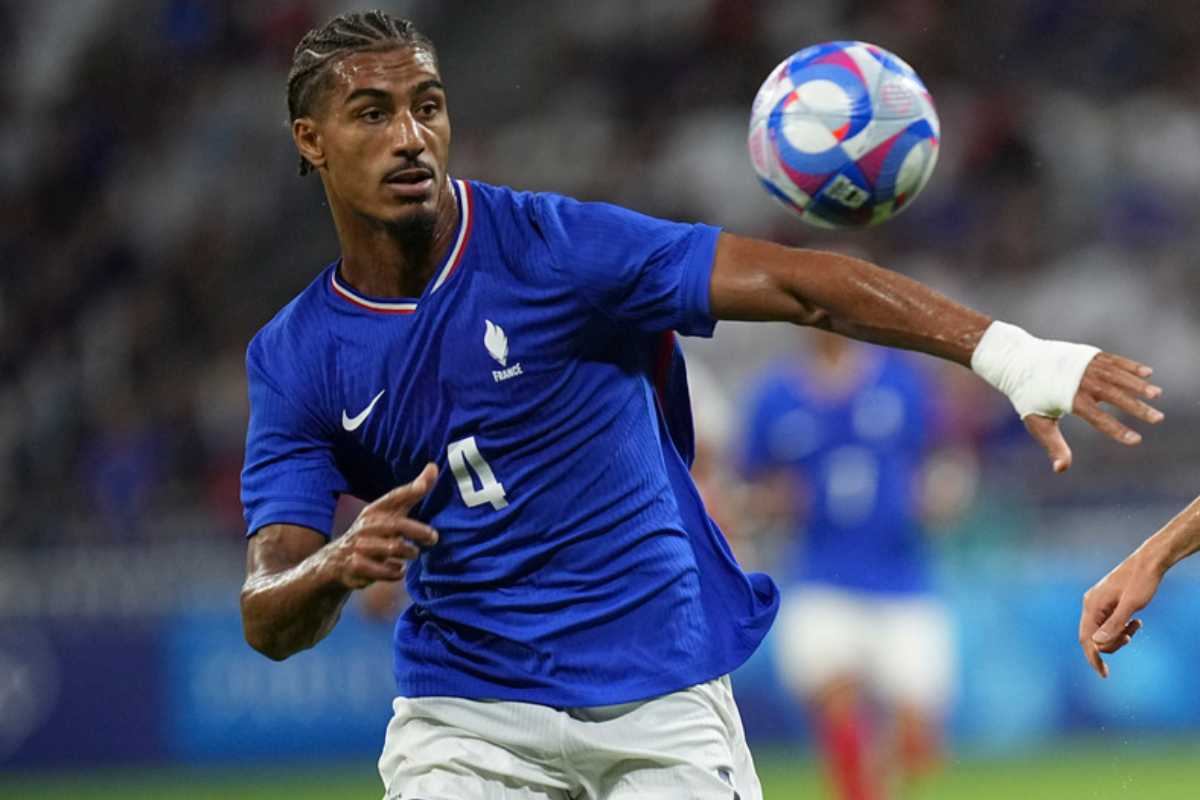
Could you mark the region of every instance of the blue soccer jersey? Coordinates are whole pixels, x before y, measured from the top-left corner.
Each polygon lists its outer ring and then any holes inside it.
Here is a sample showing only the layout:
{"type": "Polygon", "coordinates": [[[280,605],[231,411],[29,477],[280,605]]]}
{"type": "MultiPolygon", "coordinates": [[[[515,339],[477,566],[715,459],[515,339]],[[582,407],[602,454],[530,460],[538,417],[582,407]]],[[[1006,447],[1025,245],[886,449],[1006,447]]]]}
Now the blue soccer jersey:
{"type": "Polygon", "coordinates": [[[908,356],[873,347],[867,352],[868,366],[859,384],[848,391],[830,392],[796,363],[778,363],[767,370],[753,396],[742,464],[751,476],[783,468],[801,481],[796,493],[807,497],[807,509],[792,540],[788,564],[790,577],[868,591],[910,593],[930,589],[925,538],[919,518],[917,483],[930,438],[932,385],[908,356]]]}
{"type": "Polygon", "coordinates": [[[663,222],[606,204],[585,204],[552,194],[521,193],[476,182],[452,181],[462,214],[456,241],[421,297],[401,300],[363,297],[343,282],[335,262],[258,333],[247,354],[251,407],[242,491],[249,534],[271,523],[290,523],[329,533],[336,497],[347,492],[368,501],[415,477],[427,461],[439,464],[439,480],[413,515],[438,529],[441,540],[411,565],[406,581],[413,603],[395,625],[395,675],[399,693],[524,701],[563,707],[624,703],[667,693],[730,672],[746,659],[764,635],[777,608],[777,591],[767,577],[742,573],[706,512],[689,476],[691,433],[682,357],[670,331],[709,336],[708,288],[718,231],[706,226],[663,222]]]}

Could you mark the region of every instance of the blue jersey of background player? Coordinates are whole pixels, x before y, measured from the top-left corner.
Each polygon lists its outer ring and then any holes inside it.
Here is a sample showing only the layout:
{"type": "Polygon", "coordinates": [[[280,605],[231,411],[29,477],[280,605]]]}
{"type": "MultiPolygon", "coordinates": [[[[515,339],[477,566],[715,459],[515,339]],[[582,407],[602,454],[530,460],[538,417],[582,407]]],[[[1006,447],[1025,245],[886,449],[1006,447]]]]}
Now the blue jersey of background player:
{"type": "MultiPolygon", "coordinates": [[[[667,331],[707,334],[716,319],[777,320],[833,327],[847,335],[928,352],[967,365],[974,357],[1003,377],[1011,351],[980,345],[1021,335],[894,273],[836,254],[791,249],[694,226],[667,224],[617,209],[449,179],[450,118],[433,44],[405,20],[373,12],[343,15],[304,36],[295,51],[288,83],[289,114],[303,169],[321,176],[342,255],[254,338],[247,359],[252,404],[242,485],[250,538],[241,610],[247,641],[280,660],[317,643],[332,629],[351,590],[408,577],[414,605],[396,627],[398,698],[380,764],[389,797],[728,797],[731,789],[749,800],[761,794],[726,679],[710,679],[736,666],[757,645],[775,607],[770,582],[742,574],[706,515],[686,472],[690,435],[679,357],[667,331]],[[343,536],[327,541],[334,499],[347,491],[373,498],[343,536]]],[[[1132,393],[1150,394],[1138,364],[1087,351],[1067,389],[1072,397],[1104,397],[1147,419],[1132,393]]],[[[1033,413],[1058,415],[1061,390],[1040,362],[1031,365],[1033,413]]],[[[1070,458],[1054,419],[1031,415],[1030,430],[1059,464],[1070,458]]],[[[1126,429],[1089,405],[1089,420],[1119,438],[1126,429]]],[[[1034,350],[1058,346],[1028,337],[1034,350]]]]}
{"type": "Polygon", "coordinates": [[[792,497],[803,500],[793,519],[796,529],[790,540],[787,575],[796,580],[826,583],[864,591],[905,593],[929,590],[926,540],[920,517],[920,472],[933,432],[932,400],[936,386],[909,357],[884,350],[855,347],[828,336],[815,341],[813,359],[803,364],[791,359],[774,363],[760,378],[750,408],[742,465],[751,477],[780,470],[792,497]]]}

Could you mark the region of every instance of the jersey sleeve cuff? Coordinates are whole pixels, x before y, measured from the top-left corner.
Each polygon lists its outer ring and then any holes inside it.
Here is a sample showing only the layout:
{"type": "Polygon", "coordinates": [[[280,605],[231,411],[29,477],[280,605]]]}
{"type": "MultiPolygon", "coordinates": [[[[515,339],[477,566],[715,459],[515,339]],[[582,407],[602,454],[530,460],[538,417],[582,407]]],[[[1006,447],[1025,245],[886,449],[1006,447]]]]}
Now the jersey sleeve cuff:
{"type": "Polygon", "coordinates": [[[247,515],[247,539],[266,526],[274,524],[289,524],[309,528],[328,538],[331,534],[333,519],[333,508],[320,508],[311,503],[293,499],[266,502],[247,515]]]}
{"type": "Polygon", "coordinates": [[[697,224],[687,254],[682,285],[684,314],[683,323],[678,329],[679,333],[691,336],[712,337],[716,323],[710,312],[711,276],[715,260],[716,246],[722,229],[704,224],[697,224]]]}

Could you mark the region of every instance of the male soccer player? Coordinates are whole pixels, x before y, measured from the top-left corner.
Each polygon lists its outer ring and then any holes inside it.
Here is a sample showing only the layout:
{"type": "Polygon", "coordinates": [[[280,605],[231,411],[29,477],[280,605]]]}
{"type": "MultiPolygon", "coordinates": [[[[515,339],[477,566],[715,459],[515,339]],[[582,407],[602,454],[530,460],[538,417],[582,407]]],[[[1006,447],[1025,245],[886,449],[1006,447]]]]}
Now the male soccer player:
{"type": "Polygon", "coordinates": [[[1200,550],[1200,498],[1198,498],[1140,545],[1134,552],[1085,593],[1079,629],[1079,640],[1086,658],[1101,677],[1107,677],[1110,670],[1099,654],[1112,654],[1128,644],[1141,627],[1141,621],[1131,618],[1152,600],[1165,573],[1178,562],[1200,550]]]}
{"type": "Polygon", "coordinates": [[[762,505],[782,509],[793,532],[782,574],[787,576],[774,636],[778,669],[789,689],[808,706],[836,796],[844,800],[878,800],[895,779],[912,780],[933,765],[938,755],[941,720],[952,686],[954,649],[948,616],[932,590],[920,504],[919,477],[935,427],[934,382],[903,354],[862,345],[832,334],[819,333],[807,359],[784,358],[764,371],[750,400],[741,468],[754,483],[762,505]]]}
{"type": "Polygon", "coordinates": [[[287,88],[292,132],[305,171],[321,176],[342,254],[255,336],[246,354],[251,405],[242,491],[250,539],[241,613],[248,642],[275,660],[312,646],[331,630],[351,590],[404,577],[413,602],[394,629],[397,698],[379,766],[388,798],[755,798],[761,795],[726,676],[752,653],[774,616],[778,593],[766,576],[743,574],[705,513],[687,473],[691,441],[682,361],[670,331],[708,336],[717,319],[787,320],[970,363],[1014,397],[1059,470],[1071,457],[1053,416],[1072,409],[1117,440],[1132,444],[1139,437],[1095,404],[1105,400],[1145,420],[1155,419],[1147,367],[1076,345],[1042,341],[960,306],[912,281],[860,261],[739,238],[710,227],[662,222],[618,208],[453,179],[447,173],[451,126],[433,45],[404,20],[375,12],[342,15],[306,35],[297,46],[287,88]],[[326,540],[335,498],[345,492],[370,501],[343,537],[326,540]]]}

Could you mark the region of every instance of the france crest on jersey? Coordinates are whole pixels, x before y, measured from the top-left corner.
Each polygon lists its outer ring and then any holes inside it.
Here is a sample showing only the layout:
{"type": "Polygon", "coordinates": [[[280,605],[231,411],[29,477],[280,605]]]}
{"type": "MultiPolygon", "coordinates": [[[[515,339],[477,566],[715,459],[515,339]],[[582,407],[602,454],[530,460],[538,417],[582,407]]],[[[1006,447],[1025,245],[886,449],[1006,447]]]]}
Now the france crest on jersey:
{"type": "Polygon", "coordinates": [[[251,406],[242,489],[249,535],[273,522],[303,525],[328,535],[337,496],[346,492],[368,501],[415,477],[426,461],[439,464],[439,480],[413,515],[438,529],[441,540],[411,565],[406,584],[413,602],[395,628],[395,672],[399,693],[524,701],[560,707],[610,704],[649,698],[717,677],[741,665],[764,636],[777,608],[778,592],[766,576],[743,574],[708,516],[690,478],[691,432],[682,357],[671,332],[709,336],[708,287],[718,230],[709,227],[663,222],[616,207],[453,180],[461,214],[458,237],[421,297],[400,300],[362,297],[341,279],[336,261],[258,333],[247,353],[251,406]]]}

